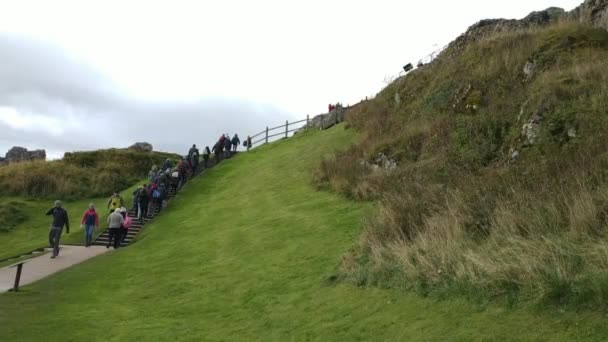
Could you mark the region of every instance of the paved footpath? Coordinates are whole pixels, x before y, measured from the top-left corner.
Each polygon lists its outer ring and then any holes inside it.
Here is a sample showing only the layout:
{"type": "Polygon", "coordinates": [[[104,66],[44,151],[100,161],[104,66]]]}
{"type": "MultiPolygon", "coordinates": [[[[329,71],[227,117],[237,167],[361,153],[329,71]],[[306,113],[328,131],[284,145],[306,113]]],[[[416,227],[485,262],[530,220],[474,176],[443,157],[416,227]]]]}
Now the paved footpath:
{"type": "MultiPolygon", "coordinates": [[[[43,254],[37,257],[28,259],[23,266],[21,277],[20,286],[29,284],[44,278],[50,275],[75,265],[111,250],[100,246],[92,246],[87,248],[82,246],[61,246],[60,253],[58,257],[54,259],[50,258],[50,253],[43,254]]],[[[0,293],[5,292],[13,288],[16,272],[16,268],[10,268],[10,266],[0,268],[0,293]]]]}

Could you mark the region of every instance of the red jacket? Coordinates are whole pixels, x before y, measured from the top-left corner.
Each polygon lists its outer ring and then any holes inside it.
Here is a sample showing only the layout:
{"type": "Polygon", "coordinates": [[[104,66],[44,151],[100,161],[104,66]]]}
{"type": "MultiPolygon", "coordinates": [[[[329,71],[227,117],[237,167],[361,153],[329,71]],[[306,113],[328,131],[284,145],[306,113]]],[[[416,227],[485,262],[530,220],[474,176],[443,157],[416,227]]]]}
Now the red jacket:
{"type": "Polygon", "coordinates": [[[99,226],[99,217],[96,211],[91,209],[87,209],[84,213],[81,222],[81,224],[85,224],[90,225],[94,223],[95,226],[99,226]]]}

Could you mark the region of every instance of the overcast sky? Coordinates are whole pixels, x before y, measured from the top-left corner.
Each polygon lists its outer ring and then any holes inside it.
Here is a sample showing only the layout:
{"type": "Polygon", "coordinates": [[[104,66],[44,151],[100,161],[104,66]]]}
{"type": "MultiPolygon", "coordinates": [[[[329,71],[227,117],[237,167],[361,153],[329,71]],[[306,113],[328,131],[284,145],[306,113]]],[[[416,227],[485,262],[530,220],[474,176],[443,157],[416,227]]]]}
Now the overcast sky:
{"type": "Polygon", "coordinates": [[[185,153],[190,144],[209,145],[222,133],[238,133],[241,137],[260,131],[266,126],[322,113],[330,102],[354,103],[379,91],[387,79],[398,74],[404,64],[417,61],[450,41],[480,19],[501,17],[520,18],[532,11],[554,6],[572,9],[583,0],[511,0],[409,1],[405,0],[343,1],[320,0],[294,1],[247,0],[199,1],[51,1],[1,0],[0,5],[0,156],[13,145],[20,145],[30,149],[45,148],[51,158],[60,157],[66,151],[128,146],[137,140],[151,142],[157,150],[185,153]]]}

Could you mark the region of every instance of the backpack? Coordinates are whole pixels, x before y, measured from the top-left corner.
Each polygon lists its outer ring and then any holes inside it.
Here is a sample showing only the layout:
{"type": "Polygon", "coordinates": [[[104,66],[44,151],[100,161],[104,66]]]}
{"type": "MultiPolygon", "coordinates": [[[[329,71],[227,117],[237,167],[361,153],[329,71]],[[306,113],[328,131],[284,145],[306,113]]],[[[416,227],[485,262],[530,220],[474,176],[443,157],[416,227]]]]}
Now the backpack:
{"type": "Polygon", "coordinates": [[[155,189],[153,193],[153,196],[152,197],[156,199],[160,198],[161,196],[161,192],[157,189],[155,189]]]}
{"type": "Polygon", "coordinates": [[[131,227],[132,221],[130,217],[128,216],[126,216],[124,220],[123,227],[123,228],[128,229],[131,227]]]}

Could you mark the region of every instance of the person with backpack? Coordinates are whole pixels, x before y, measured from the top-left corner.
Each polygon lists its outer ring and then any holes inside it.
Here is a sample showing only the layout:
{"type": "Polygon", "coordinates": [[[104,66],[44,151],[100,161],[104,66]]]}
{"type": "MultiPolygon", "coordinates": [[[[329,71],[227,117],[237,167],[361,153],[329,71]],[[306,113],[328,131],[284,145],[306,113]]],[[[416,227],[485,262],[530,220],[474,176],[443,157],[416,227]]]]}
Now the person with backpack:
{"type": "Polygon", "coordinates": [[[224,141],[224,148],[225,158],[230,158],[231,154],[230,152],[232,147],[232,143],[229,137],[229,135],[224,141]]]}
{"type": "Polygon", "coordinates": [[[90,203],[87,209],[84,213],[81,222],[81,228],[85,228],[85,247],[90,247],[93,241],[93,234],[95,229],[99,227],[99,217],[97,212],[96,212],[94,204],[90,203]]]}
{"type": "Polygon", "coordinates": [[[237,133],[236,133],[232,139],[232,144],[233,152],[237,152],[238,145],[240,144],[240,140],[237,133]]]}
{"type": "Polygon", "coordinates": [[[49,234],[49,244],[53,249],[51,257],[53,259],[57,257],[59,253],[59,243],[64,225],[66,229],[66,234],[69,234],[69,220],[67,211],[64,208],[63,210],[61,201],[57,200],[54,203],[54,207],[49,210],[46,214],[48,216],[53,216],[49,234]]]}
{"type": "Polygon", "coordinates": [[[203,151],[203,163],[204,161],[203,167],[206,169],[208,167],[208,163],[211,152],[208,146],[207,145],[203,151]]]}
{"type": "Polygon", "coordinates": [[[167,160],[163,163],[162,170],[164,170],[171,169],[173,165],[172,164],[171,160],[169,159],[165,159],[167,160]]]}
{"type": "Polygon", "coordinates": [[[247,139],[247,150],[249,150],[252,146],[252,140],[250,136],[248,136],[247,139]]]}
{"type": "Polygon", "coordinates": [[[127,209],[123,207],[119,210],[124,220],[124,222],[121,228],[120,245],[122,246],[128,234],[128,230],[130,229],[132,222],[131,218],[128,215],[127,209]]]}
{"type": "Polygon", "coordinates": [[[112,241],[114,242],[113,246],[115,250],[120,247],[121,230],[124,223],[124,219],[120,212],[120,209],[116,209],[109,215],[107,221],[109,229],[109,233],[108,242],[106,248],[108,248],[112,245],[112,241]]]}
{"type": "Polygon", "coordinates": [[[139,206],[139,197],[143,188],[143,186],[139,186],[133,193],[133,206],[136,210],[136,214],[138,218],[139,217],[141,209],[139,206]]]}
{"type": "Polygon", "coordinates": [[[124,202],[123,198],[122,197],[118,192],[114,192],[114,193],[110,198],[108,202],[108,209],[113,210],[115,210],[123,206],[124,202]]]}

